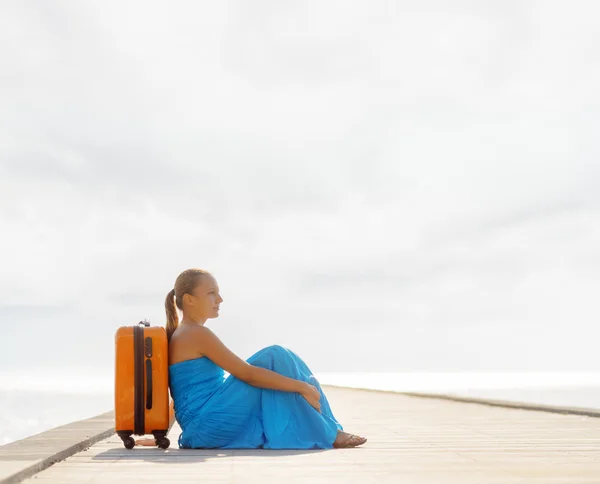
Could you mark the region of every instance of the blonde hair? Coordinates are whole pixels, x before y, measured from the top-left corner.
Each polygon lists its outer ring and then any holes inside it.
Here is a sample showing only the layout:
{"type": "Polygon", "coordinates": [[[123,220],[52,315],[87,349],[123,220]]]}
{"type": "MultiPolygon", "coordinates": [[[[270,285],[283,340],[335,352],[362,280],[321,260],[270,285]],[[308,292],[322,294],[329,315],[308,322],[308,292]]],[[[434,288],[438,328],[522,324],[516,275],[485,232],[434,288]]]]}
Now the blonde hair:
{"type": "Polygon", "coordinates": [[[174,288],[167,295],[165,301],[165,307],[167,319],[166,328],[168,341],[170,341],[172,335],[179,325],[179,319],[177,309],[183,310],[183,305],[182,300],[185,293],[191,294],[194,289],[201,283],[203,276],[211,275],[208,271],[197,269],[188,269],[179,274],[176,280],[174,288]]]}

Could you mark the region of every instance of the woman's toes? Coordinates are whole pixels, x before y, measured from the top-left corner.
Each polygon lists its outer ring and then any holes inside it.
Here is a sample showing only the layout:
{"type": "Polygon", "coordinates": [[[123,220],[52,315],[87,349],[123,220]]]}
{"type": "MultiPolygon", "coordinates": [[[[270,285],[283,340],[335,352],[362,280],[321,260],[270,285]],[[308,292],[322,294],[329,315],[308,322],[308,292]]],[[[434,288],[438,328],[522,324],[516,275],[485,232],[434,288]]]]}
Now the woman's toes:
{"type": "Polygon", "coordinates": [[[356,446],[364,444],[367,440],[366,438],[354,435],[352,439],[354,446],[356,446]]]}
{"type": "Polygon", "coordinates": [[[344,432],[338,432],[338,436],[334,443],[334,447],[338,448],[342,448],[355,447],[364,444],[367,440],[366,438],[344,432]]]}

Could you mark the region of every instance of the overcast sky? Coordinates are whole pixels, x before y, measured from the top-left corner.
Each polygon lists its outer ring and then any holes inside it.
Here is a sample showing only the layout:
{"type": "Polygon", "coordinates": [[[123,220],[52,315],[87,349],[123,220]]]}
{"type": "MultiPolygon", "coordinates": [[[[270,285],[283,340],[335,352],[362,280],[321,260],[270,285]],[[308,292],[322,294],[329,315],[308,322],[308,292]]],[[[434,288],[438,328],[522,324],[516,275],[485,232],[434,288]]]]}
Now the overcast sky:
{"type": "Polygon", "coordinates": [[[600,267],[600,31],[597,27],[600,9],[595,1],[326,1],[180,2],[20,1],[1,2],[0,8],[0,372],[29,368],[94,368],[112,372],[115,328],[147,318],[154,324],[165,324],[164,299],[180,271],[192,266],[207,269],[217,277],[224,300],[219,318],[208,323],[229,347],[245,359],[263,346],[278,343],[296,350],[314,371],[490,370],[598,370],[600,267]]]}

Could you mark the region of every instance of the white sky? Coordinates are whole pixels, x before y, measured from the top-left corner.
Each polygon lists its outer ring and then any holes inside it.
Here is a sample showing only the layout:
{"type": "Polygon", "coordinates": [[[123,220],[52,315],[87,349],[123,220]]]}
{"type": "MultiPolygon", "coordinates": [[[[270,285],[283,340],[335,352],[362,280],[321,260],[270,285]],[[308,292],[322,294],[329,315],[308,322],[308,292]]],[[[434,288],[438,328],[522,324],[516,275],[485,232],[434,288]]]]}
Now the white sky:
{"type": "Polygon", "coordinates": [[[181,269],[205,267],[217,277],[224,299],[220,317],[208,324],[243,358],[270,344],[283,344],[297,351],[314,371],[488,370],[598,370],[600,267],[600,88],[600,6],[594,1],[398,1],[108,2],[74,1],[4,1],[0,5],[0,368],[99,368],[112,371],[114,330],[147,317],[155,324],[164,324],[163,300],[181,269]]]}

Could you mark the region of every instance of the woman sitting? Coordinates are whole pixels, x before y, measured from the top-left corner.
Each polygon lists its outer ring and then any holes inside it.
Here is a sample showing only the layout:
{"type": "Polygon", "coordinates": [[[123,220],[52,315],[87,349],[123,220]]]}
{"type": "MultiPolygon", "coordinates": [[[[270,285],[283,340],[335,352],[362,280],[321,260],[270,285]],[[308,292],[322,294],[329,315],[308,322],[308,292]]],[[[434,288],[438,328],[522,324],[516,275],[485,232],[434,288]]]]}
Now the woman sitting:
{"type": "Polygon", "coordinates": [[[366,438],[344,432],[342,426],[335,418],[319,383],[303,360],[290,349],[275,345],[260,350],[245,361],[230,351],[210,329],[204,326],[207,320],[218,317],[219,305],[223,302],[216,279],[208,272],[198,269],[189,269],[179,275],[165,302],[167,317],[166,329],[169,342],[169,385],[175,408],[175,416],[182,430],[178,443],[180,448],[238,448],[301,449],[353,447],[366,443],[366,438]],[[177,308],[183,312],[183,318],[179,324],[177,308]],[[231,374],[225,379],[224,371],[231,374]]]}

